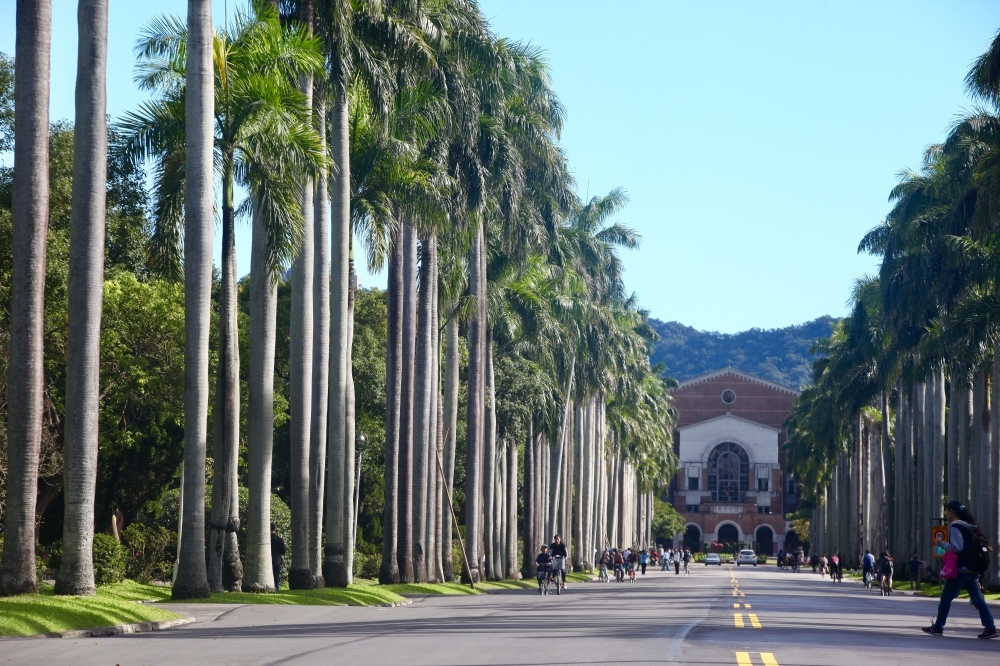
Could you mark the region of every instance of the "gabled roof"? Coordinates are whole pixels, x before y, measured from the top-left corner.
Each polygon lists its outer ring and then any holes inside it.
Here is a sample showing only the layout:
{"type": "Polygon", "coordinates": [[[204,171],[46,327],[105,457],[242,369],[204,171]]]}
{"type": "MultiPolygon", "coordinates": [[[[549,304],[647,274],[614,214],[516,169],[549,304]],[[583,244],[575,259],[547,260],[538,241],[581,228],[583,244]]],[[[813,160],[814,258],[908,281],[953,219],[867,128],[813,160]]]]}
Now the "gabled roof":
{"type": "Polygon", "coordinates": [[[762,424],[756,421],[737,416],[728,412],[725,414],[691,424],[679,427],[676,429],[679,431],[702,426],[711,422],[726,419],[731,419],[745,422],[757,427],[780,433],[781,429],[762,424]]]}
{"type": "Polygon", "coordinates": [[[743,372],[735,368],[729,367],[721,370],[711,371],[684,381],[679,383],[676,390],[685,388],[719,378],[729,376],[765,386],[775,390],[789,394],[798,397],[802,391],[775,382],[743,372]]]}

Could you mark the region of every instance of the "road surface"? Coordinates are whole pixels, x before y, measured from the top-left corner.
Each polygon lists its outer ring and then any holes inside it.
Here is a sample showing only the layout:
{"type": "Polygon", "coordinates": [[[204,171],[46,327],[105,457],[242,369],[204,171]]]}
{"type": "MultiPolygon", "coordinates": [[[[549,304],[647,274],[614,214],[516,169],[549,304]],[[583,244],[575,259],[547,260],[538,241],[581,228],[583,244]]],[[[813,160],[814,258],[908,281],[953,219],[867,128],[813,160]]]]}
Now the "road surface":
{"type": "Polygon", "coordinates": [[[976,640],[981,627],[975,610],[964,600],[956,600],[943,639],[920,633],[935,610],[937,601],[901,595],[885,599],[852,581],[836,585],[809,572],[794,574],[768,566],[730,568],[694,565],[689,576],[652,571],[634,583],[574,583],[560,596],[541,597],[531,591],[512,591],[478,596],[418,598],[409,606],[393,608],[274,606],[163,605],[171,610],[200,618],[197,623],[156,633],[95,639],[0,639],[0,664],[149,665],[239,664],[471,665],[642,665],[680,664],[740,666],[866,666],[936,664],[1000,664],[1000,640],[976,640]]]}

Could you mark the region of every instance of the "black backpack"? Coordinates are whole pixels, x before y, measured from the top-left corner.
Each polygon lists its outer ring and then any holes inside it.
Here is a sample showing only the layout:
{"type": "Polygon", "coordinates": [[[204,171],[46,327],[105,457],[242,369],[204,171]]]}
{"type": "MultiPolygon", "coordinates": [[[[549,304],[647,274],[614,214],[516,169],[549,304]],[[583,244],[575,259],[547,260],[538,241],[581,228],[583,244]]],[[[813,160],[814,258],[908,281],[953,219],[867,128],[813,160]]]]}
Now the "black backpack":
{"type": "Polygon", "coordinates": [[[962,525],[955,525],[962,531],[964,543],[962,552],[958,555],[958,563],[960,567],[964,567],[970,571],[981,574],[988,570],[990,562],[990,549],[985,535],[976,527],[969,529],[962,525]]]}

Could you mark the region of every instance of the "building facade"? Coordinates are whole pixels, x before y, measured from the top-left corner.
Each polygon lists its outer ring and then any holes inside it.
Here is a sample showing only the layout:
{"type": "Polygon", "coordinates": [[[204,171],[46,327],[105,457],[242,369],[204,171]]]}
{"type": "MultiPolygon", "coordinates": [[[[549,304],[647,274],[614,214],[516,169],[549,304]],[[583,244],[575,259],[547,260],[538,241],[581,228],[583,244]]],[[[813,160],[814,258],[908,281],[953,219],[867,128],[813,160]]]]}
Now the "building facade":
{"type": "Polygon", "coordinates": [[[759,554],[773,555],[798,540],[783,517],[797,508],[797,491],[794,480],[786,476],[783,446],[786,436],[784,424],[800,391],[727,367],[682,382],[672,393],[680,416],[674,442],[681,467],[671,486],[671,502],[685,519],[685,531],[675,537],[675,547],[684,545],[694,551],[704,551],[711,542],[754,548],[759,554]]]}

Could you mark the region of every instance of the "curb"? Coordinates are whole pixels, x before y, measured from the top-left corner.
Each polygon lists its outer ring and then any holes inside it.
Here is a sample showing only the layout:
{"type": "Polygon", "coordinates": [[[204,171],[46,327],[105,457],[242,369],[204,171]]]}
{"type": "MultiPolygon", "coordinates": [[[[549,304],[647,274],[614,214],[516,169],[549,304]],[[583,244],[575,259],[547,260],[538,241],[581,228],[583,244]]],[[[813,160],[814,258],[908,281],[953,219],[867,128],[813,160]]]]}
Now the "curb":
{"type": "Polygon", "coordinates": [[[39,637],[54,638],[81,638],[102,637],[159,631],[178,626],[193,623],[197,620],[193,617],[183,617],[179,619],[127,624],[91,629],[73,630],[61,632],[50,632],[39,635],[39,637]]]}
{"type": "Polygon", "coordinates": [[[406,598],[399,602],[388,603],[379,605],[382,607],[399,607],[413,604],[413,599],[406,598]]]}

